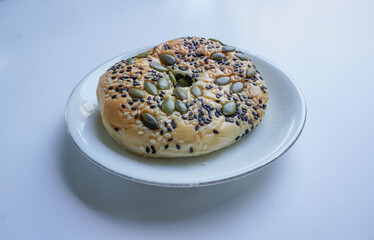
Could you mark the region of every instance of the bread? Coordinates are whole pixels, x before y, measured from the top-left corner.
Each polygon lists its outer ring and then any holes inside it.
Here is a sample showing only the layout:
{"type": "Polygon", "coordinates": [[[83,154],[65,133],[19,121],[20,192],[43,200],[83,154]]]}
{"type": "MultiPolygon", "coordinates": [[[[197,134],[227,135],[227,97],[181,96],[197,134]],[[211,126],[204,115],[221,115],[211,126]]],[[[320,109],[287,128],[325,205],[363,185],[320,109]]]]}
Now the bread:
{"type": "Polygon", "coordinates": [[[148,51],[128,59],[120,61],[107,70],[100,78],[97,89],[97,96],[103,123],[108,132],[118,143],[122,147],[134,153],[149,157],[162,157],[171,158],[196,156],[208,153],[225,147],[237,141],[247,135],[262,119],[266,111],[268,99],[268,92],[262,77],[246,54],[236,50],[231,46],[225,45],[217,40],[198,37],[186,37],[172,40],[158,45],[148,51]]]}

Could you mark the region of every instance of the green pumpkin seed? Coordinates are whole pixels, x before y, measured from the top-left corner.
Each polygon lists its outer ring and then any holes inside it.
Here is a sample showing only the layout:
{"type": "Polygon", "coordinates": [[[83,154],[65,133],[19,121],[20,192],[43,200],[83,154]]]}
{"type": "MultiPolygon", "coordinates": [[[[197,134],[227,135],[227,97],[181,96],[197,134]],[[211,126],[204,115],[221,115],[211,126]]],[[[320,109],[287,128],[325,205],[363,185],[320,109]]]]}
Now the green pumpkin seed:
{"type": "Polygon", "coordinates": [[[165,78],[161,78],[157,81],[157,85],[160,89],[164,90],[169,89],[169,81],[165,78]]]}
{"type": "Polygon", "coordinates": [[[256,75],[256,70],[253,68],[248,68],[246,71],[246,77],[248,77],[248,78],[252,77],[256,75]]]}
{"type": "Polygon", "coordinates": [[[223,43],[219,40],[212,38],[207,39],[214,42],[217,42],[223,45],[223,43]]]}
{"type": "Polygon", "coordinates": [[[214,53],[209,57],[212,59],[218,61],[222,61],[226,56],[225,54],[221,53],[214,53]]]}
{"type": "Polygon", "coordinates": [[[218,85],[226,85],[230,82],[230,78],[229,77],[223,76],[224,77],[220,77],[215,80],[215,83],[218,85]]]}
{"type": "Polygon", "coordinates": [[[191,94],[196,97],[198,97],[202,96],[202,91],[198,86],[194,85],[195,86],[191,87],[191,94]]]}
{"type": "Polygon", "coordinates": [[[142,98],[144,97],[144,93],[140,90],[135,88],[130,88],[129,91],[129,95],[133,98],[142,98]]]}
{"type": "Polygon", "coordinates": [[[158,90],[156,86],[157,85],[155,85],[151,82],[147,81],[144,83],[144,87],[146,91],[150,94],[154,95],[158,95],[158,90]]]}
{"type": "Polygon", "coordinates": [[[169,77],[173,84],[177,84],[177,83],[176,79],[174,75],[170,70],[168,73],[169,77]]]}
{"type": "Polygon", "coordinates": [[[178,84],[182,87],[187,87],[192,85],[192,79],[186,77],[182,77],[178,79],[178,84]]]}
{"type": "Polygon", "coordinates": [[[168,69],[160,64],[155,62],[151,62],[149,66],[155,70],[162,72],[169,71],[168,69]]]}
{"type": "Polygon", "coordinates": [[[167,97],[163,100],[161,108],[163,112],[169,114],[173,113],[175,109],[175,105],[173,100],[172,99],[167,97]]]}
{"type": "Polygon", "coordinates": [[[148,52],[143,52],[138,54],[138,55],[135,56],[139,58],[144,58],[148,56],[154,52],[150,51],[146,51],[148,52]]]}
{"type": "Polygon", "coordinates": [[[247,60],[249,60],[249,58],[246,54],[238,52],[234,54],[235,56],[244,61],[247,60]]]}
{"type": "Polygon", "coordinates": [[[232,92],[237,93],[242,92],[244,88],[244,86],[242,82],[237,82],[233,84],[232,83],[231,90],[232,92]]]}
{"type": "Polygon", "coordinates": [[[131,65],[135,63],[135,59],[133,58],[129,58],[125,61],[126,65],[131,65]]]}
{"type": "Polygon", "coordinates": [[[226,45],[222,47],[222,51],[225,52],[232,52],[236,50],[237,49],[233,46],[226,45]]]}
{"type": "Polygon", "coordinates": [[[173,91],[173,93],[175,96],[177,98],[182,100],[187,98],[187,96],[185,92],[179,88],[175,88],[173,91]]]}
{"type": "Polygon", "coordinates": [[[227,116],[229,116],[235,113],[236,111],[236,103],[232,101],[225,103],[222,108],[222,113],[227,116]]]}
{"type": "Polygon", "coordinates": [[[175,109],[182,114],[186,113],[188,110],[186,104],[182,101],[178,99],[177,99],[175,103],[175,109]]]}
{"type": "Polygon", "coordinates": [[[157,121],[155,117],[148,113],[142,113],[141,115],[141,119],[144,125],[149,128],[153,130],[155,130],[159,129],[159,126],[157,121]]]}
{"type": "Polygon", "coordinates": [[[161,54],[160,57],[161,62],[166,65],[173,65],[175,63],[175,59],[172,55],[168,54],[161,54]]]}

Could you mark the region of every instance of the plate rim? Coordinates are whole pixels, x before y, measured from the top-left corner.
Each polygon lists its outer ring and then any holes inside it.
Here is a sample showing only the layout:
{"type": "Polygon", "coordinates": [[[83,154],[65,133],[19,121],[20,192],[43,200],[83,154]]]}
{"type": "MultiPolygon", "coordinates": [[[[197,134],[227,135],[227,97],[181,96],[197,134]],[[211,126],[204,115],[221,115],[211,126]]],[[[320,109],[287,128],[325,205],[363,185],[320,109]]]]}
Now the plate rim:
{"type": "Polygon", "coordinates": [[[301,126],[291,142],[287,144],[285,149],[281,152],[280,152],[270,160],[265,163],[254,168],[239,174],[232,176],[221,178],[222,179],[204,181],[196,183],[167,183],[163,182],[151,181],[146,180],[132,177],[128,175],[117,172],[101,164],[94,159],[81,149],[80,147],[73,137],[70,130],[68,121],[68,117],[69,105],[71,101],[73,94],[81,84],[90,75],[103,65],[121,56],[135,52],[153,47],[154,45],[147,46],[128,51],[118,55],[102,63],[86,74],[75,86],[69,96],[66,104],[64,116],[65,120],[65,126],[69,136],[70,140],[82,155],[84,156],[97,166],[115,175],[125,179],[140,183],[145,184],[162,187],[169,187],[182,188],[197,187],[210,186],[222,183],[233,181],[251,174],[267,166],[283,155],[285,153],[293,146],[300,136],[304,129],[307,117],[307,106],[306,102],[305,97],[299,85],[290,74],[278,65],[274,63],[266,58],[258,54],[254,54],[243,49],[237,48],[238,50],[242,51],[262,60],[276,68],[286,75],[291,81],[294,85],[296,89],[299,94],[302,104],[302,122],[301,126]]]}

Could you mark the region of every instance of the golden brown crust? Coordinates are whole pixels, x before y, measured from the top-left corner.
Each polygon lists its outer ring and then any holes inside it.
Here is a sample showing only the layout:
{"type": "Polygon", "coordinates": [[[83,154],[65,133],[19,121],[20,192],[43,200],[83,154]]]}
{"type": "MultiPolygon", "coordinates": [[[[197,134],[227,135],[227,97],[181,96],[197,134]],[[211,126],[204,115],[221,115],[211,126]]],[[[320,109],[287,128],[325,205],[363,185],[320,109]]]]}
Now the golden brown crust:
{"type": "Polygon", "coordinates": [[[267,89],[263,80],[257,70],[254,77],[246,77],[246,68],[255,68],[250,60],[241,60],[236,56],[237,52],[225,52],[225,58],[219,61],[210,58],[213,53],[222,53],[223,44],[200,37],[177,38],[150,49],[153,53],[144,58],[134,58],[136,62],[127,66],[125,60],[118,62],[100,77],[97,91],[98,101],[104,125],[112,137],[123,147],[138,154],[151,157],[172,157],[195,156],[207,153],[229,145],[246,135],[259,123],[265,113],[268,96],[267,89]],[[177,61],[171,66],[162,65],[175,75],[188,76],[192,78],[192,82],[202,90],[203,96],[195,97],[190,93],[190,87],[171,86],[170,89],[159,91],[159,95],[153,96],[144,90],[144,82],[148,81],[157,84],[158,79],[163,78],[169,79],[167,72],[162,72],[152,69],[149,64],[153,62],[160,63],[160,55],[166,53],[172,55],[177,61]],[[176,111],[169,115],[161,111],[161,104],[166,97],[176,100],[172,90],[177,87],[185,91],[188,98],[182,101],[188,106],[188,110],[184,115],[176,111]],[[153,131],[143,124],[140,117],[142,113],[150,113],[158,121],[159,129],[153,131]],[[222,115],[222,106],[229,101],[234,101],[237,106],[236,112],[229,116],[222,115]],[[144,98],[132,98],[128,92],[130,88],[137,88],[144,93],[144,98]],[[234,82],[242,82],[244,86],[243,92],[234,93],[229,90],[234,82]],[[222,76],[230,77],[230,84],[219,86],[213,81],[222,76]]]}

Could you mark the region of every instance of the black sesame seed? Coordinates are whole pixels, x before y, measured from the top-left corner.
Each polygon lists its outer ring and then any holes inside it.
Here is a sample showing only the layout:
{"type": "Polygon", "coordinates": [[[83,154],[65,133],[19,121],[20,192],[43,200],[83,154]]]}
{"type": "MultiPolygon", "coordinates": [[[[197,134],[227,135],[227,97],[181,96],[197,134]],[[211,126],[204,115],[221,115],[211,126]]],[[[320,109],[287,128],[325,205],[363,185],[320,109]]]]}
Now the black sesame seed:
{"type": "Polygon", "coordinates": [[[167,130],[170,132],[173,130],[169,127],[167,127],[167,130]]]}
{"type": "Polygon", "coordinates": [[[181,149],[180,145],[176,144],[176,147],[179,151],[181,149]]]}
{"type": "Polygon", "coordinates": [[[115,131],[119,131],[119,128],[115,127],[117,128],[114,128],[115,131]]]}
{"type": "Polygon", "coordinates": [[[174,138],[170,138],[169,140],[168,138],[168,142],[172,141],[173,139],[174,138]]]}
{"type": "Polygon", "coordinates": [[[165,149],[168,149],[169,145],[165,145],[165,149]]]}
{"type": "Polygon", "coordinates": [[[150,151],[149,147],[146,147],[146,152],[149,153],[150,151]]]}
{"type": "Polygon", "coordinates": [[[193,148],[191,147],[189,151],[191,152],[189,153],[193,153],[193,148]]]}
{"type": "Polygon", "coordinates": [[[116,98],[116,95],[114,95],[110,97],[113,99],[116,98]]]}
{"type": "Polygon", "coordinates": [[[218,131],[214,129],[213,132],[215,134],[219,134],[219,132],[218,131]]]}

